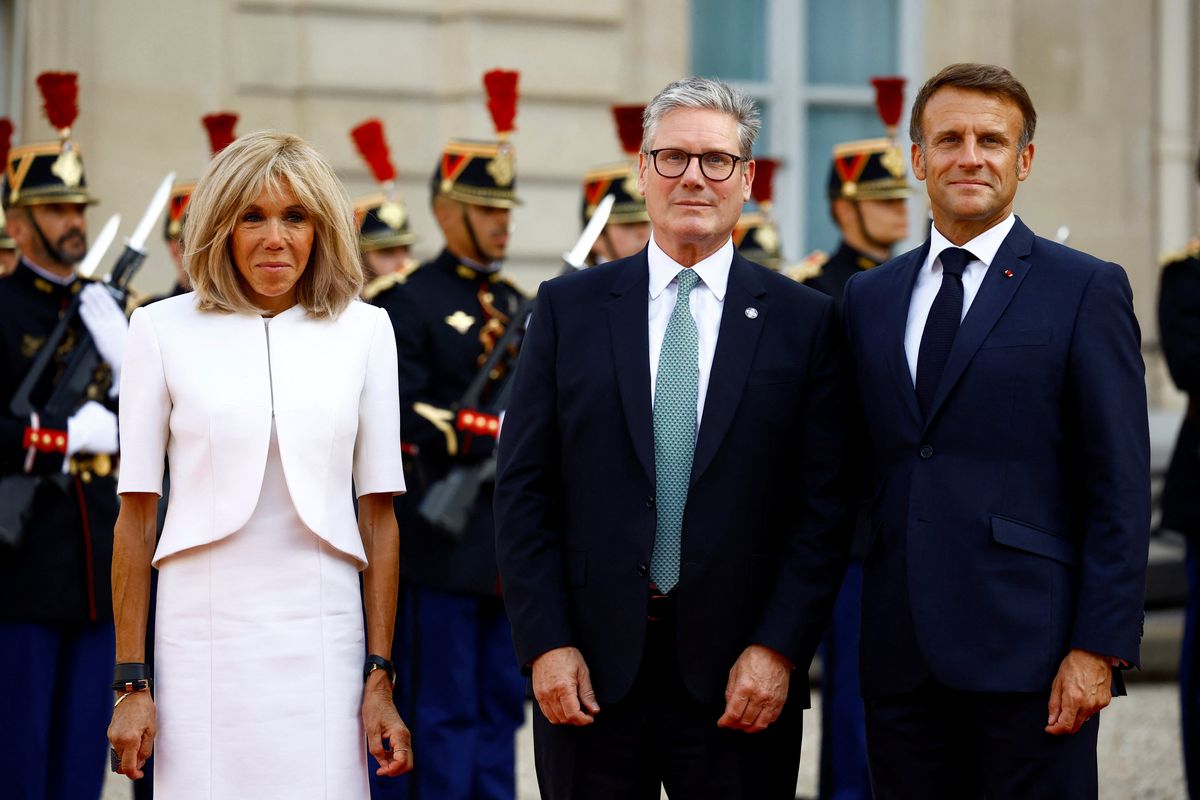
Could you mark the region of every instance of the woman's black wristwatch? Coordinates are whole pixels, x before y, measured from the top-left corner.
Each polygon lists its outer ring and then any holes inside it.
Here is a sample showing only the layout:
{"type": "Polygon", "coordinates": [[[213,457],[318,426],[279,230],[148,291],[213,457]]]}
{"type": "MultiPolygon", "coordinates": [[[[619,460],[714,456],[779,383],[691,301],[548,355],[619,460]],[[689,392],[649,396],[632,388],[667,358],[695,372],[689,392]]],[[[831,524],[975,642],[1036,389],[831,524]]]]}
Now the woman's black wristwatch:
{"type": "Polygon", "coordinates": [[[152,686],[152,681],[147,664],[139,662],[116,663],[114,671],[114,678],[111,688],[115,691],[129,693],[149,690],[152,686]]]}
{"type": "Polygon", "coordinates": [[[396,671],[392,662],[384,657],[373,654],[366,656],[363,675],[365,682],[375,670],[384,670],[390,683],[394,686],[396,682],[396,671]]]}

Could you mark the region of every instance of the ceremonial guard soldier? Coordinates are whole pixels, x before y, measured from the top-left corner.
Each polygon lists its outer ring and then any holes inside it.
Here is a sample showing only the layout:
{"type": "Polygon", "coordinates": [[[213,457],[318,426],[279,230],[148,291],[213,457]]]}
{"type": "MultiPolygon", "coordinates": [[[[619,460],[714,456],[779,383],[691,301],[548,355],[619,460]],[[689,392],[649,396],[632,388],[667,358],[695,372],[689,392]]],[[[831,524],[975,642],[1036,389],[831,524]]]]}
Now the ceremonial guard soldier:
{"type": "MultiPolygon", "coordinates": [[[[438,515],[420,512],[432,489],[466,469],[486,469],[493,455],[494,433],[459,425],[461,400],[522,303],[522,294],[499,273],[508,247],[510,211],[517,203],[513,146],[507,139],[515,118],[517,73],[496,70],[483,76],[499,141],[449,141],[431,178],[432,210],[447,244],[436,258],[395,279],[394,285],[376,295],[373,302],[389,311],[396,337],[408,493],[395,500],[401,533],[401,598],[394,649],[398,673],[397,704],[411,731],[420,766],[399,781],[373,783],[373,798],[407,797],[411,800],[496,800],[515,797],[515,733],[524,720],[524,681],[514,663],[512,639],[499,591],[495,554],[491,477],[485,479],[474,497],[461,500],[466,521],[461,530],[447,530],[426,520],[438,515]]],[[[484,396],[504,372],[503,364],[485,377],[484,396]]]]}
{"type": "Polygon", "coordinates": [[[359,235],[359,245],[366,282],[363,292],[364,299],[371,301],[382,291],[392,286],[418,265],[411,258],[410,251],[417,238],[410,229],[408,208],[395,186],[397,173],[391,159],[381,120],[369,119],[352,129],[351,136],[358,151],[380,185],[380,191],[360,198],[353,204],[359,235]]]}
{"type": "Polygon", "coordinates": [[[0,770],[7,797],[83,799],[100,797],[108,749],[105,733],[113,700],[109,685],[114,653],[110,576],[113,528],[117,510],[114,475],[117,444],[115,402],[126,327],[124,313],[106,289],[77,277],[74,268],[87,252],[85,206],[96,202],[87,185],[79,146],[69,135],[77,113],[77,76],[72,73],[44,73],[38,77],[49,122],[60,131],[60,140],[14,147],[6,160],[4,203],[8,230],[22,253],[15,273],[0,282],[0,682],[11,688],[0,733],[0,770]],[[46,411],[64,404],[54,395],[74,355],[93,343],[101,359],[83,394],[66,413],[46,411]],[[67,327],[59,344],[52,343],[60,322],[67,327]]]}
{"type": "MultiPolygon", "coordinates": [[[[19,254],[15,242],[7,232],[4,212],[0,202],[0,278],[10,274],[15,268],[19,254]]],[[[6,165],[8,153],[10,149],[13,126],[10,120],[6,118],[0,118],[0,165],[6,165]]],[[[0,198],[6,193],[4,175],[0,173],[0,198]]]]}
{"type": "Polygon", "coordinates": [[[773,203],[773,178],[779,162],[773,158],[757,157],[754,183],[751,187],[751,201],[745,205],[732,234],[734,245],[745,258],[778,271],[783,264],[781,241],[777,223],[771,211],[773,203]]]}
{"type": "MultiPolygon", "coordinates": [[[[840,311],[844,285],[851,275],[877,266],[891,257],[893,248],[907,237],[907,199],[911,194],[905,168],[905,157],[895,144],[895,131],[903,109],[903,78],[873,78],[877,110],[887,130],[887,137],[836,144],[827,182],[830,212],[841,233],[841,242],[831,257],[815,252],[787,272],[794,278],[833,297],[840,311]]],[[[859,680],[859,650],[863,564],[868,536],[865,517],[859,517],[851,558],[836,604],[830,628],[821,649],[823,669],[822,743],[819,796],[825,800],[869,800],[871,793],[867,762],[865,720],[859,680]]]]}
{"type": "Polygon", "coordinates": [[[793,274],[795,278],[833,297],[840,308],[844,284],[854,273],[877,266],[891,257],[892,248],[907,237],[907,199],[911,194],[905,171],[906,158],[894,142],[894,133],[903,109],[903,78],[874,78],[877,109],[888,131],[888,137],[846,142],[835,146],[827,184],[831,215],[843,238],[832,257],[824,258],[817,254],[810,255],[793,274]]]}
{"type": "MultiPolygon", "coordinates": [[[[1186,535],[1186,567],[1189,587],[1179,677],[1185,767],[1190,796],[1200,796],[1200,629],[1200,492],[1200,387],[1200,239],[1193,239],[1187,247],[1164,260],[1159,297],[1159,317],[1161,346],[1172,377],[1179,389],[1188,394],[1188,406],[1165,480],[1162,497],[1162,527],[1186,535]]],[[[1196,178],[1200,181],[1200,163],[1198,159],[1196,178]]]]}
{"type": "Polygon", "coordinates": [[[622,148],[627,158],[621,162],[591,169],[584,177],[582,212],[582,223],[585,227],[601,201],[607,195],[614,195],[614,203],[608,220],[593,248],[588,260],[593,265],[633,255],[646,246],[650,235],[650,221],[644,198],[638,189],[638,160],[642,142],[642,121],[645,105],[623,105],[611,107],[622,148]]]}

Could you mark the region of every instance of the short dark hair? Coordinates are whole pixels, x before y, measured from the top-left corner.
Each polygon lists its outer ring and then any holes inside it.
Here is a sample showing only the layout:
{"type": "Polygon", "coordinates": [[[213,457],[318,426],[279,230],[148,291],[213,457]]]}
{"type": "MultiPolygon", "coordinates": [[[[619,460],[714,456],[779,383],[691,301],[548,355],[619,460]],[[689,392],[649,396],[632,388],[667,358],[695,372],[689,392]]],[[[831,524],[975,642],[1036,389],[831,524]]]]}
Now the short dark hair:
{"type": "Polygon", "coordinates": [[[1027,144],[1033,140],[1037,118],[1036,110],[1024,86],[1005,68],[994,65],[974,63],[956,63],[944,68],[925,83],[914,100],[910,120],[909,135],[913,144],[924,145],[923,114],[929,99],[941,88],[952,87],[977,91],[1006,98],[1017,106],[1022,115],[1023,123],[1017,150],[1023,150],[1027,144]]]}

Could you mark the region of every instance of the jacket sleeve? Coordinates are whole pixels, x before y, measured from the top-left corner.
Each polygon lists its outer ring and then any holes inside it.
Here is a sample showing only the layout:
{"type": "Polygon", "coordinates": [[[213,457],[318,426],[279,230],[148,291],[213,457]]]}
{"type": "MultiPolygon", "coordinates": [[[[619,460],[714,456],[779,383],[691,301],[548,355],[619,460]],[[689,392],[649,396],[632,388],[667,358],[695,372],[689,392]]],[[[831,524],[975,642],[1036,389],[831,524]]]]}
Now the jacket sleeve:
{"type": "Polygon", "coordinates": [[[363,390],[360,397],[358,429],[354,455],[354,481],[357,495],[389,492],[395,494],[404,494],[405,486],[401,455],[401,429],[397,369],[397,356],[391,324],[388,315],[383,310],[377,310],[367,357],[363,390]]]}
{"type": "Polygon", "coordinates": [[[149,310],[140,307],[133,314],[128,332],[122,372],[121,402],[119,417],[121,467],[118,485],[118,493],[151,492],[162,495],[165,458],[169,434],[169,425],[172,403],[166,380],[160,343],[149,310]]]}
{"type": "Polygon", "coordinates": [[[848,560],[852,532],[849,497],[850,438],[848,421],[851,399],[850,382],[840,326],[835,322],[832,301],[824,298],[824,311],[808,353],[809,369],[801,407],[797,409],[796,419],[803,420],[799,451],[792,462],[789,483],[795,490],[795,512],[782,536],[783,546],[773,592],[759,621],[754,640],[787,656],[797,668],[807,669],[827,625],[848,560]]]}
{"type": "Polygon", "coordinates": [[[1098,266],[1084,291],[1070,345],[1064,418],[1074,428],[1079,444],[1080,487],[1085,514],[1081,547],[1081,565],[1071,646],[1118,658],[1137,665],[1143,612],[1150,521],[1149,440],[1144,365],[1140,349],[1140,332],[1132,304],[1132,292],[1124,271],[1113,263],[1098,266]]]}
{"type": "Polygon", "coordinates": [[[557,417],[557,386],[556,365],[558,347],[550,291],[542,285],[522,347],[511,396],[498,445],[498,470],[494,498],[497,558],[505,604],[512,628],[519,663],[527,667],[537,656],[549,650],[572,644],[572,631],[567,610],[567,593],[563,567],[563,498],[561,482],[561,441],[557,417]]]}

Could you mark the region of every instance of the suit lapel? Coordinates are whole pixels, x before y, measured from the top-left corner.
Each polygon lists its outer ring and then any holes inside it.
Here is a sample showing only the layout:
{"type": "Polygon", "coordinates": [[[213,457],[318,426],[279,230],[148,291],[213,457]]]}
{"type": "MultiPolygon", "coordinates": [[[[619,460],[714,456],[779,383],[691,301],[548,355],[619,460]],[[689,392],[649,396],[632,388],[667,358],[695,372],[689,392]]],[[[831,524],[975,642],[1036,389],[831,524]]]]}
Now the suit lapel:
{"type": "Polygon", "coordinates": [[[920,424],[922,419],[908,363],[905,342],[909,309],[917,275],[926,258],[930,244],[928,239],[922,247],[903,255],[892,275],[892,285],[884,299],[883,320],[883,329],[887,334],[885,355],[893,375],[895,385],[900,394],[900,400],[915,423],[920,424]]]}
{"type": "Polygon", "coordinates": [[[977,294],[955,337],[926,422],[926,428],[933,419],[987,336],[1009,304],[1028,272],[1030,266],[1027,261],[1034,238],[1032,232],[1017,218],[1012,229],[1003,241],[987,271],[977,294]]]}
{"type": "Polygon", "coordinates": [[[640,255],[631,259],[625,269],[619,272],[611,290],[613,297],[607,305],[615,370],[625,418],[634,448],[650,480],[655,481],[653,446],[652,402],[650,390],[648,320],[649,275],[646,249],[640,255]]]}
{"type": "Polygon", "coordinates": [[[712,461],[735,415],[753,360],[754,353],[761,330],[766,323],[769,312],[765,288],[746,260],[734,252],[718,335],[692,467],[691,484],[695,483],[712,461]],[[753,319],[744,312],[752,307],[758,311],[753,319]]]}

